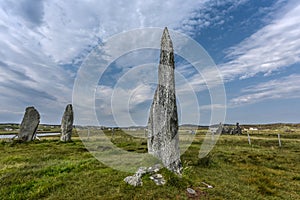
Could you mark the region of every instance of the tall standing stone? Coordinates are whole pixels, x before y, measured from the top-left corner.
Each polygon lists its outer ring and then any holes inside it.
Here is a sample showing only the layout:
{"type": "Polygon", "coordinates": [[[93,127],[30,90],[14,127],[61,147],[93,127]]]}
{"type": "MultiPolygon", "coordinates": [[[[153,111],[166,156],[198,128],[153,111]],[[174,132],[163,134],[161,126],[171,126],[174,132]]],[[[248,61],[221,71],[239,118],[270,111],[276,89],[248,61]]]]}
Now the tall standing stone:
{"type": "Polygon", "coordinates": [[[173,47],[171,39],[167,28],[165,28],[161,40],[161,44],[160,61],[158,69],[158,84],[150,110],[148,124],[148,138],[147,142],[148,148],[148,152],[161,160],[164,166],[171,171],[172,171],[180,175],[182,168],[180,157],[179,141],[178,128],[178,121],[176,101],[175,86],[175,79],[174,72],[175,68],[173,47]]]}
{"type": "Polygon", "coordinates": [[[71,139],[72,132],[73,126],[73,111],[71,103],[70,105],[69,103],[66,107],[65,111],[62,118],[61,125],[61,136],[60,140],[66,142],[70,141],[71,139]]]}
{"type": "Polygon", "coordinates": [[[33,140],[40,121],[40,115],[38,111],[33,107],[27,107],[22,121],[20,127],[20,131],[18,135],[19,140],[23,141],[24,142],[32,141],[33,140]]]}

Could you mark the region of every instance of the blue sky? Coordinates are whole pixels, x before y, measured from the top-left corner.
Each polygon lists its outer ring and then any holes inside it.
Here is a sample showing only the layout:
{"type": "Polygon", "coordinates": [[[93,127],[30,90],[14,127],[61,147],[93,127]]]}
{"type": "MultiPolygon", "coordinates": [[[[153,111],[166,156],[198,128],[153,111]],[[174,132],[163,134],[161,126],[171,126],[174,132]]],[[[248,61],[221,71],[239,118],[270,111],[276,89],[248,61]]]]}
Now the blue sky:
{"type": "MultiPolygon", "coordinates": [[[[0,2],[0,122],[20,122],[27,106],[34,106],[40,111],[42,123],[59,123],[66,104],[71,103],[73,87],[78,71],[91,50],[112,36],[133,29],[151,27],[166,27],[189,36],[203,46],[216,64],[222,76],[226,92],[227,105],[211,105],[226,107],[226,123],[266,123],[285,122],[300,123],[300,2],[296,0],[266,0],[262,1],[242,0],[212,0],[190,1],[177,0],[169,1],[111,1],[107,0],[69,1],[6,0],[0,2]]],[[[159,50],[144,50],[129,53],[114,61],[105,72],[105,76],[100,79],[95,99],[97,116],[101,125],[115,125],[113,113],[117,114],[124,125],[127,121],[122,102],[128,97],[128,107],[126,111],[132,120],[128,125],[146,125],[149,107],[151,103],[157,77],[157,69],[159,50]],[[133,79],[137,76],[152,79],[152,84],[141,84],[133,79]],[[116,95],[116,101],[111,98],[112,94],[116,95]],[[123,86],[116,89],[117,82],[123,86]],[[113,101],[115,110],[110,109],[113,101]]],[[[202,89],[193,75],[193,68],[177,56],[176,60],[177,75],[176,73],[178,96],[184,90],[186,82],[192,84],[199,104],[200,124],[208,124],[211,116],[209,111],[210,101],[209,88],[202,89]]],[[[194,113],[180,118],[180,123],[193,123],[194,113]]],[[[183,107],[188,100],[181,97],[180,105],[183,107]]]]}

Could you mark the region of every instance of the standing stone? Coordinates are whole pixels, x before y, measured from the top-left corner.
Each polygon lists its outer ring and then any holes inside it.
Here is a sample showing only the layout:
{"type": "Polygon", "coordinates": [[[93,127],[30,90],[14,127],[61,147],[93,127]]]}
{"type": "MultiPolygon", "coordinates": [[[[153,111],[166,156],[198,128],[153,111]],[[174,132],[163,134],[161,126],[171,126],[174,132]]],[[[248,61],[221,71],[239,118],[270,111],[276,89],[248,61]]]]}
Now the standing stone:
{"type": "Polygon", "coordinates": [[[40,115],[38,111],[33,107],[27,107],[25,111],[25,113],[22,122],[21,121],[20,131],[18,135],[19,140],[23,141],[24,142],[32,141],[33,140],[40,121],[40,115]]]}
{"type": "Polygon", "coordinates": [[[173,47],[171,39],[168,32],[168,28],[165,28],[161,40],[161,44],[160,61],[158,69],[158,84],[150,110],[148,124],[148,137],[147,142],[148,148],[148,152],[161,160],[164,166],[168,169],[178,174],[181,174],[182,166],[180,158],[179,140],[178,129],[178,121],[176,101],[175,88],[175,79],[174,72],[175,68],[174,59],[173,47]]]}
{"type": "Polygon", "coordinates": [[[62,118],[61,125],[61,136],[60,140],[64,142],[72,141],[71,140],[71,138],[73,126],[73,111],[71,103],[70,105],[69,103],[66,107],[65,111],[62,118]]]}
{"type": "Polygon", "coordinates": [[[238,121],[236,124],[235,130],[235,134],[239,134],[238,135],[242,134],[242,131],[241,126],[240,128],[238,121]]]}

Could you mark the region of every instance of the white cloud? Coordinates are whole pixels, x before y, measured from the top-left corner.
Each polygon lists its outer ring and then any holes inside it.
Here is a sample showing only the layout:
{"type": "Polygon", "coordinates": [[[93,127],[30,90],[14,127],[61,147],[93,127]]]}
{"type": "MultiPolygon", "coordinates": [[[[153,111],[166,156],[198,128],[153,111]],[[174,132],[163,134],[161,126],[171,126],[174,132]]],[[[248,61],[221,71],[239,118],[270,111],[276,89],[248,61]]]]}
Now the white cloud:
{"type": "Polygon", "coordinates": [[[0,59],[2,63],[0,67],[1,104],[7,109],[18,112],[23,112],[26,105],[33,104],[40,108],[45,115],[52,113],[53,118],[49,121],[56,121],[54,115],[62,109],[66,103],[71,101],[71,93],[73,78],[68,69],[64,69],[58,64],[69,64],[74,61],[78,62],[78,56],[82,58],[99,42],[112,35],[129,29],[152,26],[161,27],[167,26],[174,29],[186,30],[182,26],[184,20],[190,18],[192,11],[204,9],[209,10],[208,1],[191,1],[187,2],[182,0],[170,1],[145,1],[137,0],[128,2],[124,1],[115,2],[107,0],[99,1],[95,0],[87,1],[62,1],[58,0],[33,2],[32,0],[8,0],[0,3],[0,59]],[[58,109],[53,109],[53,105],[57,105],[58,109]]]}
{"type": "Polygon", "coordinates": [[[44,17],[45,23],[39,30],[45,36],[41,41],[42,48],[47,55],[52,56],[54,60],[58,62],[67,63],[91,45],[95,45],[99,38],[103,39],[117,33],[136,28],[151,26],[158,27],[168,26],[175,29],[183,19],[188,18],[190,13],[200,3],[193,1],[186,4],[183,0],[171,1],[141,1],[137,0],[128,2],[123,1],[113,2],[108,0],[96,1],[85,2],[81,1],[50,1],[45,3],[45,13],[44,17]]]}
{"type": "MultiPolygon", "coordinates": [[[[3,6],[9,15],[19,14],[14,17],[14,26],[20,26],[32,29],[33,40],[29,43],[37,42],[43,52],[57,63],[71,63],[73,59],[80,55],[86,50],[90,49],[100,41],[114,34],[135,28],[146,27],[167,27],[192,34],[196,30],[207,27],[212,24],[219,24],[224,22],[225,13],[219,13],[214,7],[228,4],[228,12],[236,8],[237,6],[246,2],[245,0],[231,0],[223,1],[215,0],[193,1],[175,0],[177,1],[158,1],[152,0],[148,1],[134,0],[129,2],[123,1],[113,2],[108,0],[96,1],[98,0],[82,1],[78,0],[68,1],[52,0],[54,1],[41,1],[37,4],[24,1],[20,2],[16,1],[11,1],[3,6]]],[[[16,30],[14,34],[20,35],[16,30]]]]}
{"type": "MultiPolygon", "coordinates": [[[[70,102],[73,78],[69,71],[63,68],[60,64],[70,64],[80,56],[84,57],[94,46],[114,34],[131,29],[151,26],[162,27],[166,26],[183,32],[192,34],[206,27],[224,23],[226,13],[236,9],[239,5],[244,4],[248,0],[233,0],[221,1],[217,0],[191,1],[178,0],[174,1],[148,1],[134,0],[129,2],[123,1],[96,0],[84,1],[62,1],[58,0],[33,2],[28,0],[16,1],[7,1],[1,2],[0,9],[0,76],[1,100],[0,115],[3,110],[11,110],[16,113],[23,112],[26,105],[33,104],[41,108],[47,119],[48,114],[52,116],[51,121],[57,118],[55,113],[62,113],[64,105],[70,102]],[[227,11],[219,12],[214,7],[224,5],[229,4],[227,11]]],[[[276,20],[231,50],[229,56],[231,61],[222,66],[222,71],[226,79],[232,79],[243,74],[243,78],[254,75],[259,72],[268,73],[285,66],[299,61],[299,29],[295,28],[299,25],[299,6],[296,6],[281,19],[276,20]]],[[[205,71],[205,80],[198,75],[190,77],[188,81],[177,87],[179,95],[183,95],[187,87],[197,92],[207,88],[207,81],[214,84],[216,79],[215,74],[205,71]]],[[[132,94],[130,101],[132,108],[149,99],[150,89],[145,86],[142,91],[133,86],[130,90],[120,91],[120,94],[132,94]],[[135,89],[141,93],[132,93],[135,89]]],[[[144,81],[151,76],[153,72],[140,74],[144,81]]],[[[181,103],[188,105],[190,99],[186,99],[181,103]]],[[[109,87],[101,92],[111,92],[109,87]]],[[[136,85],[144,83],[139,81],[136,85]]]]}
{"type": "Polygon", "coordinates": [[[217,0],[211,0],[207,1],[202,1],[202,6],[194,10],[190,15],[190,17],[185,19],[182,23],[180,28],[179,29],[192,35],[195,33],[195,26],[198,32],[200,32],[204,28],[221,25],[226,22],[224,21],[231,20],[231,18],[227,16],[227,14],[233,11],[239,7],[239,6],[244,4],[248,2],[250,0],[227,0],[223,1],[217,0]],[[222,8],[224,9],[219,9],[222,8]]]}
{"type": "MultiPolygon", "coordinates": [[[[38,24],[41,22],[32,20],[30,16],[22,17],[24,16],[13,15],[13,11],[8,9],[11,4],[9,1],[1,5],[4,6],[0,10],[0,67],[1,108],[1,110],[11,110],[12,113],[19,113],[24,112],[25,107],[33,105],[38,109],[43,117],[42,122],[48,121],[57,123],[61,119],[54,119],[54,116],[60,115],[64,108],[65,104],[71,102],[71,79],[65,71],[63,70],[41,51],[38,40],[41,36],[36,30],[32,23],[38,24]]],[[[11,117],[6,117],[4,112],[0,111],[1,119],[5,120],[11,117]]],[[[20,119],[21,115],[15,115],[15,120],[20,119]]]]}
{"type": "MultiPolygon", "coordinates": [[[[98,85],[95,96],[96,102],[96,111],[98,115],[99,124],[104,125],[111,125],[115,123],[117,126],[144,125],[147,123],[148,115],[148,111],[152,101],[157,82],[157,64],[146,64],[131,69],[121,76],[117,83],[113,86],[98,85]]],[[[200,85],[196,85],[188,79],[185,78],[181,72],[175,70],[176,78],[176,90],[179,116],[180,116],[179,122],[182,124],[189,123],[198,124],[200,119],[200,108],[199,101],[196,94],[200,91],[197,87],[200,85]]],[[[215,105],[209,108],[212,109],[216,109],[220,108],[224,109],[224,106],[215,105]]],[[[201,107],[201,109],[207,109],[207,107],[201,107]]],[[[195,79],[196,76],[192,78],[195,79]]]]}
{"type": "Polygon", "coordinates": [[[279,16],[270,23],[234,47],[230,48],[227,56],[230,61],[219,66],[224,79],[231,81],[236,78],[243,79],[252,77],[259,73],[262,73],[266,76],[275,71],[277,71],[287,67],[290,65],[300,62],[300,37],[299,39],[300,31],[300,2],[294,3],[292,8],[288,7],[287,13],[282,16],[279,16]]]}
{"type": "Polygon", "coordinates": [[[200,109],[207,110],[218,109],[222,109],[226,108],[226,106],[222,104],[207,104],[209,105],[204,105],[200,106],[200,109]]]}
{"type": "Polygon", "coordinates": [[[242,91],[243,95],[237,97],[230,100],[230,106],[241,106],[247,104],[251,104],[262,101],[267,100],[279,99],[283,99],[300,98],[300,75],[298,74],[295,74],[275,80],[273,80],[250,87],[247,88],[242,91]]]}

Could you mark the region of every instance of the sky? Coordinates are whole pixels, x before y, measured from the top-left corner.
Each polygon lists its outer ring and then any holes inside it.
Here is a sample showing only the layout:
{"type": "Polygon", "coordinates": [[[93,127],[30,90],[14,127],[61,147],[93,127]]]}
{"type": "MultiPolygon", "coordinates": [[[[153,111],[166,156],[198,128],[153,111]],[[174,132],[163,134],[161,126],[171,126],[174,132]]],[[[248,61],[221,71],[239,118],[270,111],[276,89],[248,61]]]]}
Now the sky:
{"type": "MultiPolygon", "coordinates": [[[[197,73],[193,65],[179,55],[175,55],[176,67],[176,89],[180,125],[190,123],[207,125],[211,123],[212,109],[222,112],[226,111],[225,123],[258,124],[265,123],[300,123],[300,2],[296,0],[264,0],[260,1],[244,0],[197,0],[149,1],[133,0],[129,1],[89,0],[2,0],[0,6],[0,122],[20,123],[26,106],[34,106],[41,114],[41,123],[59,124],[66,105],[74,101],[74,89],[81,70],[98,47],[98,54],[105,51],[105,44],[114,37],[132,30],[154,27],[161,28],[168,27],[174,38],[177,33],[185,35],[200,44],[213,61],[222,82],[217,81],[220,87],[225,89],[225,102],[217,104],[212,99],[215,86],[204,84],[215,81],[214,74],[208,69],[201,74],[197,73]]],[[[157,68],[159,60],[159,49],[135,49],[118,57],[104,69],[95,69],[89,72],[91,76],[98,77],[93,99],[85,99],[85,94],[80,95],[83,102],[91,101],[95,106],[95,111],[99,125],[114,126],[131,126],[146,125],[149,111],[157,81],[157,68]]],[[[173,39],[174,51],[180,52],[180,46],[173,39]]],[[[75,113],[75,123],[80,120],[80,113],[75,113]]],[[[124,44],[115,45],[117,49],[122,49],[124,44]]],[[[144,38],[159,44],[160,40],[153,41],[149,38],[144,38]]],[[[86,76],[86,83],[90,78],[86,76]]]]}

